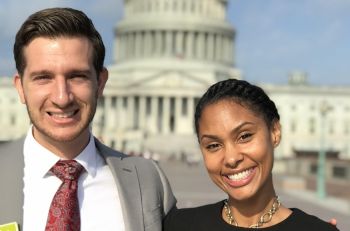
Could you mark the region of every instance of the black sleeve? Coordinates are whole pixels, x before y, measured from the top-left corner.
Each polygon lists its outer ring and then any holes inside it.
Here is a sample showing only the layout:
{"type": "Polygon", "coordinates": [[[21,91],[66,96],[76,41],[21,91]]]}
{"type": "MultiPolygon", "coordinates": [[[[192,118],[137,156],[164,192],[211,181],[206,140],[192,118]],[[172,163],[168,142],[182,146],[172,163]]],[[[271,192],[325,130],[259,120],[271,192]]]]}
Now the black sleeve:
{"type": "Polygon", "coordinates": [[[296,215],[292,221],[293,222],[299,227],[299,231],[303,230],[307,230],[307,231],[311,230],[324,231],[340,231],[337,227],[333,225],[328,222],[324,221],[317,217],[313,215],[308,214],[298,209],[293,209],[293,211],[296,215]]]}
{"type": "Polygon", "coordinates": [[[194,215],[195,214],[191,213],[190,209],[179,209],[175,207],[176,208],[172,208],[163,220],[163,231],[177,231],[182,230],[180,231],[192,230],[192,225],[194,221],[194,215]]]}

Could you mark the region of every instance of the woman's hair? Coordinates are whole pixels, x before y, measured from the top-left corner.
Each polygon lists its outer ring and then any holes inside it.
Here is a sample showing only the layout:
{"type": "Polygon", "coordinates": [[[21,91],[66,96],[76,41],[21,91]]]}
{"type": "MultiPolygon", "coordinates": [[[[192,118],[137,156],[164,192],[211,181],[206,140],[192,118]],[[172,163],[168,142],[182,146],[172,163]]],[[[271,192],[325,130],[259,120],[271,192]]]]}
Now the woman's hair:
{"type": "Polygon", "coordinates": [[[222,100],[231,100],[242,105],[242,106],[246,107],[257,115],[261,115],[264,119],[266,123],[269,128],[271,127],[274,121],[278,121],[280,118],[278,111],[273,101],[266,94],[263,89],[248,82],[243,80],[231,79],[218,82],[211,86],[209,88],[200,99],[196,107],[195,114],[195,126],[197,137],[199,130],[199,121],[201,117],[203,109],[208,105],[216,103],[222,100]]]}
{"type": "Polygon", "coordinates": [[[29,16],[27,20],[22,25],[16,35],[13,51],[18,73],[22,76],[26,65],[25,57],[23,51],[25,46],[27,46],[33,39],[40,37],[50,38],[67,37],[85,37],[90,41],[93,47],[93,62],[96,72],[99,73],[103,69],[105,54],[105,48],[101,36],[95,28],[90,18],[89,18],[81,11],[70,8],[49,8],[37,12],[29,16]]]}

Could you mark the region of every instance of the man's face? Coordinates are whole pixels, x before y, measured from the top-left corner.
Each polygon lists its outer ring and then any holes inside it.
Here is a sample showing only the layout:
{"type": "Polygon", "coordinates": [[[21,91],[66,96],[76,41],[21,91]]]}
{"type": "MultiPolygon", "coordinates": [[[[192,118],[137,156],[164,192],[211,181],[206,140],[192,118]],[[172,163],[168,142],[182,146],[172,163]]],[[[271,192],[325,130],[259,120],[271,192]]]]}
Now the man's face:
{"type": "Polygon", "coordinates": [[[102,95],[103,89],[108,77],[106,69],[100,73],[96,73],[92,60],[93,48],[89,40],[83,37],[69,37],[47,38],[39,37],[30,42],[24,49],[24,55],[26,62],[26,66],[24,70],[23,76],[15,76],[15,85],[18,91],[22,103],[26,104],[29,116],[33,125],[33,133],[36,140],[43,145],[51,145],[54,143],[62,143],[78,141],[84,142],[89,136],[89,124],[93,118],[96,108],[97,98],[102,95]]]}

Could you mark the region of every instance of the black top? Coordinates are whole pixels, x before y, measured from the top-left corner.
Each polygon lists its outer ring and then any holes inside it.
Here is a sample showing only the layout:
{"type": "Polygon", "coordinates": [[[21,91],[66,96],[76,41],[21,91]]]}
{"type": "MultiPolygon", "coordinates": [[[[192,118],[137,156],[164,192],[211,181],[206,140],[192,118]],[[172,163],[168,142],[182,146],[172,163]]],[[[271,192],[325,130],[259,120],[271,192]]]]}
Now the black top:
{"type": "MultiPolygon", "coordinates": [[[[174,209],[165,217],[163,231],[244,231],[255,230],[257,229],[238,227],[230,225],[224,221],[221,215],[221,212],[224,205],[222,201],[216,203],[194,208],[178,209],[174,209]]],[[[259,230],[266,231],[334,231],[338,230],[336,227],[314,216],[305,213],[299,209],[293,208],[291,215],[281,222],[272,226],[263,228],[259,228],[259,230]]]]}

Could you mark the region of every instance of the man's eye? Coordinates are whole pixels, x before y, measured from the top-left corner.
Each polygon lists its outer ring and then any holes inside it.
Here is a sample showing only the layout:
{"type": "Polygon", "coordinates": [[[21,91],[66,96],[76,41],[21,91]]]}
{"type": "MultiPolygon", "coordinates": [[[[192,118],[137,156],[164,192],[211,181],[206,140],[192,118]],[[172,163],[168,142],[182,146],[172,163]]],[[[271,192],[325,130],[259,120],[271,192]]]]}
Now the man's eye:
{"type": "Polygon", "coordinates": [[[87,78],[87,76],[83,74],[76,74],[71,77],[73,78],[79,78],[83,79],[87,78]]]}
{"type": "Polygon", "coordinates": [[[50,79],[50,76],[46,75],[41,75],[40,76],[36,76],[32,79],[35,81],[39,81],[48,80],[50,79]]]}

